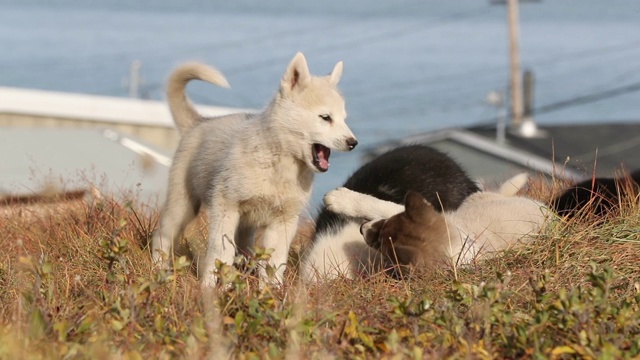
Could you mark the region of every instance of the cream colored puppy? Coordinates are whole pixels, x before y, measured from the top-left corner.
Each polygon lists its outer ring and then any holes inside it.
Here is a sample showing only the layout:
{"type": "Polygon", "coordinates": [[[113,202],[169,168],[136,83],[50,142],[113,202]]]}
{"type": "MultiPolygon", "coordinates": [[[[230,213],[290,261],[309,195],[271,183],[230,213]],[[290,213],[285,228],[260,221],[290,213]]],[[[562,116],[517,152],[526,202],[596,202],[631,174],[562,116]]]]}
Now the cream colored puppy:
{"type": "Polygon", "coordinates": [[[270,264],[276,268],[276,281],[282,280],[290,244],[295,233],[300,212],[307,204],[311,193],[314,173],[328,171],[330,150],[350,151],[357,145],[357,140],[345,122],[346,113],[344,100],[337,87],[344,66],[339,61],[328,76],[318,77],[310,75],[305,57],[299,52],[288,65],[274,98],[262,112],[254,114],[243,113],[214,118],[206,118],[198,114],[185,95],[185,88],[188,82],[195,79],[225,87],[229,85],[221,73],[202,64],[188,63],[175,70],[169,80],[167,93],[172,114],[182,137],[171,167],[167,197],[160,220],[160,227],[154,235],[152,245],[153,259],[167,268],[174,247],[178,244],[185,228],[194,218],[202,207],[208,208],[210,224],[207,251],[198,265],[203,286],[213,286],[218,280],[214,274],[216,258],[230,265],[237,253],[250,253],[256,230],[263,230],[265,248],[274,248],[270,264]]]}

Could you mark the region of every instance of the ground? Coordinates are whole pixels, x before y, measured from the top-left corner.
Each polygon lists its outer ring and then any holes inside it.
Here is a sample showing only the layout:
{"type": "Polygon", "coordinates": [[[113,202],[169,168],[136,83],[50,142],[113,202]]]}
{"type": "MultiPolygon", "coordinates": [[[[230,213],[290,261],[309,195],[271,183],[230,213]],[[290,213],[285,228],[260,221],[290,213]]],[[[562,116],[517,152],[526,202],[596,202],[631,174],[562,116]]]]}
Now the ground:
{"type": "MultiPolygon", "coordinates": [[[[640,356],[640,228],[640,212],[637,194],[623,200],[618,212],[603,220],[587,216],[573,220],[553,219],[536,241],[510,250],[497,258],[456,269],[443,269],[418,277],[394,280],[382,274],[358,280],[339,279],[306,287],[298,283],[294,271],[289,271],[285,285],[259,287],[252,272],[269,251],[258,251],[253,259],[239,260],[240,267],[220,266],[223,283],[215,292],[202,292],[188,257],[176,258],[173,273],[153,270],[147,243],[158,219],[158,210],[130,201],[100,197],[42,204],[18,204],[0,207],[0,351],[0,359],[22,357],[39,359],[72,358],[222,358],[226,355],[239,359],[324,358],[628,358],[640,356]]],[[[290,269],[295,269],[296,260],[312,235],[313,224],[304,221],[293,248],[290,269]]],[[[206,233],[206,223],[201,219],[189,229],[186,237],[196,250],[206,233]]],[[[533,180],[528,195],[548,201],[555,188],[533,180]]]]}

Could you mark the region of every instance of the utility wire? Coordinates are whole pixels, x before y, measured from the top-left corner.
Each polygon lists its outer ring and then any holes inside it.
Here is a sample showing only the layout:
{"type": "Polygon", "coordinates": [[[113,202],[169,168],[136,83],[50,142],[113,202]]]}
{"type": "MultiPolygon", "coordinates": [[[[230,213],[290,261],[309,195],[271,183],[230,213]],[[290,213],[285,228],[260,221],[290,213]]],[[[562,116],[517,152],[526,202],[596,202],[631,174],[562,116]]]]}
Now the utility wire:
{"type": "MultiPolygon", "coordinates": [[[[281,38],[284,36],[297,36],[307,33],[317,31],[317,27],[308,29],[299,29],[295,31],[288,30],[266,34],[261,36],[253,37],[247,41],[234,39],[215,44],[199,45],[192,47],[186,47],[167,49],[158,49],[144,50],[140,53],[136,53],[135,56],[140,56],[140,54],[158,55],[169,54],[176,51],[183,52],[222,48],[231,48],[242,47],[254,42],[274,38],[281,38]]],[[[319,51],[338,49],[349,47],[366,45],[402,35],[413,29],[420,32],[426,28],[420,29],[421,25],[412,25],[401,29],[391,31],[386,33],[376,34],[339,44],[335,44],[318,48],[319,51]]],[[[132,56],[128,51],[114,54],[103,54],[85,58],[83,63],[93,66],[103,63],[119,62],[124,60],[118,59],[106,59],[105,56],[113,57],[128,58],[132,56]]],[[[482,6],[453,13],[449,15],[436,19],[432,24],[439,25],[444,21],[449,20],[455,20],[466,17],[475,13],[479,10],[483,10],[491,8],[490,6],[482,6]]],[[[265,65],[269,66],[274,62],[267,60],[256,63],[246,64],[231,70],[247,71],[256,69],[256,66],[265,65]]],[[[587,54],[591,51],[606,51],[621,46],[629,46],[629,44],[617,44],[610,47],[606,47],[598,49],[588,49],[585,51],[577,51],[575,55],[587,54]]],[[[28,66],[31,64],[24,62],[15,66],[4,64],[3,68],[20,67],[28,66]]],[[[50,58],[45,60],[47,63],[46,69],[50,71],[52,63],[50,58]]],[[[68,65],[67,58],[61,58],[59,65],[68,65]]],[[[277,62],[279,65],[281,57],[277,57],[277,62]]],[[[327,26],[334,27],[330,22],[327,26]]],[[[35,64],[42,64],[40,61],[35,64]]],[[[551,63],[555,60],[551,58],[551,63]]]]}
{"type": "MultiPolygon", "coordinates": [[[[423,22],[414,23],[400,28],[368,35],[354,39],[348,39],[345,41],[309,49],[314,52],[324,52],[323,55],[327,52],[335,52],[336,50],[353,49],[362,46],[368,46],[372,44],[382,42],[390,39],[394,39],[410,32],[420,32],[430,30],[442,25],[447,21],[455,21],[469,16],[476,15],[486,10],[492,8],[487,5],[473,8],[457,12],[441,17],[434,19],[426,28],[423,22]]],[[[288,56],[279,55],[273,57],[229,68],[224,70],[225,74],[246,73],[256,71],[275,66],[279,66],[288,60],[288,56]]],[[[148,85],[152,91],[163,86],[163,83],[152,83],[148,85]]]]}
{"type": "MultiPolygon", "coordinates": [[[[582,96],[578,96],[537,107],[533,109],[533,115],[548,113],[561,110],[567,108],[583,105],[635,92],[640,90],[640,81],[632,84],[594,93],[582,96]]],[[[382,118],[386,116],[392,116],[396,118],[404,116],[419,115],[425,115],[437,111],[440,113],[447,113],[457,109],[453,108],[437,108],[433,111],[429,110],[425,111],[421,108],[414,107],[410,108],[405,108],[401,110],[379,114],[378,115],[382,118]]],[[[476,121],[479,124],[491,124],[495,123],[496,117],[491,117],[476,121]]],[[[467,110],[479,106],[479,104],[475,106],[471,102],[467,106],[456,110],[467,110]]]]}
{"type": "MultiPolygon", "coordinates": [[[[377,43],[396,38],[410,32],[420,32],[430,30],[439,26],[443,25],[446,21],[462,19],[471,15],[475,15],[490,8],[489,6],[481,6],[453,13],[436,19],[427,26],[420,22],[392,30],[380,32],[357,38],[331,44],[310,49],[311,51],[316,52],[322,51],[324,56],[328,52],[332,52],[337,50],[352,49],[363,46],[368,46],[372,44],[377,43]]],[[[276,56],[271,58],[245,64],[225,70],[225,73],[243,72],[243,73],[260,70],[264,68],[282,64],[289,57],[280,56],[276,56]]]]}
{"type": "MultiPolygon", "coordinates": [[[[81,63],[88,67],[122,62],[133,57],[169,55],[176,52],[185,52],[200,51],[210,49],[222,49],[239,48],[274,38],[282,40],[288,37],[293,38],[315,32],[321,31],[326,28],[311,27],[306,29],[287,30],[269,33],[240,40],[238,39],[224,41],[219,43],[167,49],[150,49],[134,53],[126,52],[103,54],[85,57],[81,63]]],[[[312,50],[319,51],[329,51],[363,45],[363,41],[372,41],[372,43],[402,35],[414,29],[421,31],[419,28],[424,26],[422,22],[395,30],[371,35],[358,39],[317,48],[312,50]]],[[[72,66],[77,69],[77,64],[70,65],[68,57],[61,57],[53,60],[50,58],[12,65],[4,63],[2,68],[22,68],[30,66],[38,66],[44,71],[50,72],[52,66],[72,66]],[[46,61],[46,66],[39,66],[44,64],[46,61]]],[[[257,70],[279,64],[285,59],[281,56],[242,65],[225,71],[227,73],[240,71],[244,72],[257,70]]],[[[436,19],[434,24],[438,24],[449,19],[454,19],[464,17],[475,12],[489,8],[489,6],[483,6],[453,13],[449,15],[436,19]]],[[[345,22],[334,21],[324,25],[334,29],[345,22]]],[[[347,27],[354,26],[353,22],[346,22],[347,27]]]]}
{"type": "Polygon", "coordinates": [[[569,107],[573,107],[603,100],[638,91],[640,91],[640,81],[632,84],[615,88],[600,92],[577,97],[552,103],[535,108],[534,114],[538,114],[547,113],[563,109],[569,107]]]}
{"type": "MultiPolygon", "coordinates": [[[[590,48],[567,53],[559,55],[555,55],[544,57],[527,62],[523,62],[525,67],[531,67],[534,65],[545,65],[558,63],[573,60],[577,58],[581,60],[596,57],[604,56],[626,51],[635,50],[640,47],[640,41],[634,40],[635,41],[607,46],[590,48]]],[[[384,84],[386,89],[391,89],[404,88],[415,84],[422,85],[428,82],[435,83],[443,83],[448,80],[454,78],[465,78],[472,80],[468,75],[474,75],[473,79],[495,76],[498,73],[504,73],[506,77],[505,65],[503,65],[467,70],[457,72],[419,77],[415,77],[409,80],[399,81],[384,84]]],[[[358,95],[369,90],[370,86],[365,85],[352,91],[352,95],[358,95]]]]}
{"type": "MultiPolygon", "coordinates": [[[[311,28],[291,30],[291,29],[280,31],[254,33],[254,36],[248,36],[241,39],[230,39],[215,43],[199,44],[189,46],[171,47],[166,47],[140,50],[136,52],[127,51],[113,52],[96,55],[87,56],[83,58],[82,64],[93,66],[105,64],[110,64],[137,57],[152,56],[156,57],[161,56],[168,56],[178,53],[186,53],[212,49],[225,49],[225,50],[250,46],[255,43],[272,39],[287,40],[287,39],[307,35],[314,32],[320,32],[324,30],[312,27],[311,28]]],[[[74,66],[69,64],[69,60],[77,58],[77,56],[61,56],[56,58],[34,59],[35,61],[20,62],[19,64],[0,64],[4,68],[13,68],[39,66],[46,63],[46,70],[50,72],[50,67],[54,61],[53,65],[74,66]]],[[[333,27],[337,27],[341,23],[337,21],[326,23],[326,26],[333,27]]],[[[351,27],[354,23],[347,23],[351,27]]]]}

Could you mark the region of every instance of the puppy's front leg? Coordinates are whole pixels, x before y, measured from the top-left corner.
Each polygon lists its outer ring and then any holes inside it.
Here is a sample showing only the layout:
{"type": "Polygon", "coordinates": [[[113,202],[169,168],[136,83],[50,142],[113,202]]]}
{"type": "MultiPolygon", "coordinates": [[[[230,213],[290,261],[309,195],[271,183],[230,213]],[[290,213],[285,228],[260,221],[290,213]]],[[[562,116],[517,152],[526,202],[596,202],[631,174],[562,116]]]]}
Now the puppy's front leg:
{"type": "Polygon", "coordinates": [[[239,212],[237,208],[228,204],[214,202],[210,212],[210,229],[207,248],[203,266],[200,273],[203,287],[214,287],[217,282],[217,277],[214,273],[216,269],[214,260],[218,259],[227,265],[232,265],[236,253],[235,236],[235,232],[239,222],[239,212]]]}
{"type": "Polygon", "coordinates": [[[265,249],[274,249],[269,264],[276,269],[275,275],[275,279],[268,279],[265,267],[260,269],[261,283],[268,282],[273,282],[282,284],[284,279],[284,272],[286,267],[290,245],[296,233],[298,224],[298,216],[287,219],[276,220],[265,229],[264,234],[263,242],[265,249]]]}
{"type": "Polygon", "coordinates": [[[353,217],[371,220],[384,218],[388,218],[399,213],[404,211],[404,206],[391,202],[379,199],[375,197],[348,189],[344,187],[340,187],[327,193],[324,198],[324,203],[328,210],[338,213],[353,217]]]}

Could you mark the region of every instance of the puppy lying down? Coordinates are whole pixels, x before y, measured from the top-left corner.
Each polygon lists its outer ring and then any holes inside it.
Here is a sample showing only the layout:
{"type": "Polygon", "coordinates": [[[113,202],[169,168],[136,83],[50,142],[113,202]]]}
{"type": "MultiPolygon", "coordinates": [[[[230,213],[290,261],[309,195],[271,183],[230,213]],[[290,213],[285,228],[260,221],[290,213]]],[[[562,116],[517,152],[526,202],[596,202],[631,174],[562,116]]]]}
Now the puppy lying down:
{"type": "MultiPolygon", "coordinates": [[[[509,180],[496,192],[480,192],[470,195],[456,211],[440,213],[417,192],[409,191],[405,197],[405,206],[382,200],[344,188],[339,188],[328,193],[325,197],[325,204],[330,210],[351,216],[372,219],[360,228],[365,240],[360,243],[344,244],[313,250],[320,251],[331,251],[336,262],[329,267],[325,264],[314,264],[319,278],[329,269],[331,273],[341,271],[344,276],[352,278],[381,271],[398,265],[401,271],[406,270],[406,266],[413,265],[418,269],[469,264],[474,260],[488,257],[497,251],[503,250],[520,241],[526,241],[538,234],[549,212],[544,204],[526,197],[514,196],[526,182],[527,178],[525,173],[509,180]]],[[[312,254],[310,260],[321,256],[312,254]]]]}

